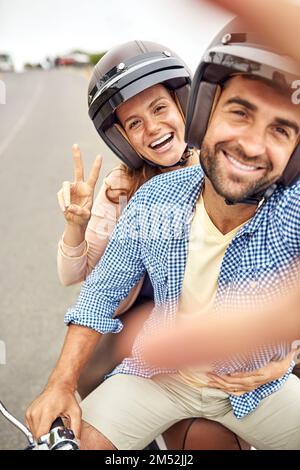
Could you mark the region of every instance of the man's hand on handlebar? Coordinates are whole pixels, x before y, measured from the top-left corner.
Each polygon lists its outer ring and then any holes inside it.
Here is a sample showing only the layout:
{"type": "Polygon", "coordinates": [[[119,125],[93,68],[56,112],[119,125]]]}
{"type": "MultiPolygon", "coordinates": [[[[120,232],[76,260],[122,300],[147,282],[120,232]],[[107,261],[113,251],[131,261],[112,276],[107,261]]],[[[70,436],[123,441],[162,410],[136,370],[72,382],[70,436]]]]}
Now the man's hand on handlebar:
{"type": "Polygon", "coordinates": [[[70,427],[74,432],[76,439],[80,439],[81,417],[81,411],[74,394],[74,390],[69,385],[57,383],[53,385],[49,384],[43,392],[32,403],[26,411],[26,423],[33,435],[35,439],[39,439],[43,435],[48,433],[53,422],[58,416],[66,417],[70,423],[70,427]]]}

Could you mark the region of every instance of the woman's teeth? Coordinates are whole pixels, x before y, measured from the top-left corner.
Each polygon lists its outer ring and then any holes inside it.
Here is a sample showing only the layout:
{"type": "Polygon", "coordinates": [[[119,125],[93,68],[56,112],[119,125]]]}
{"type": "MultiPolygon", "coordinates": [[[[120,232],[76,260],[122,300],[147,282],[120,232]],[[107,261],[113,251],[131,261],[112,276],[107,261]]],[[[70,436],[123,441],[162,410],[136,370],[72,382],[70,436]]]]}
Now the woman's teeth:
{"type": "Polygon", "coordinates": [[[171,133],[169,133],[159,139],[155,141],[150,144],[150,148],[155,149],[162,147],[164,145],[173,138],[173,134],[171,133]]]}

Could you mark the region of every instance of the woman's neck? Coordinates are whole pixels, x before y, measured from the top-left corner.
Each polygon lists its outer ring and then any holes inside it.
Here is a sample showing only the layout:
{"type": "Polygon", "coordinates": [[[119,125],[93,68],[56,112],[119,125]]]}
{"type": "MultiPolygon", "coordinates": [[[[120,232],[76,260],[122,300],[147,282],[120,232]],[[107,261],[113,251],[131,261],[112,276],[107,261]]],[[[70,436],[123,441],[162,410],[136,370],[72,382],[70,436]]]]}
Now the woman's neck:
{"type": "Polygon", "coordinates": [[[195,149],[193,149],[193,155],[188,159],[187,166],[192,166],[198,164],[199,164],[199,151],[195,149]]]}
{"type": "Polygon", "coordinates": [[[177,170],[191,166],[195,165],[199,163],[199,151],[198,151],[194,149],[192,151],[192,155],[189,157],[185,166],[181,166],[179,165],[174,167],[168,168],[161,168],[161,172],[163,173],[165,172],[177,170]]]}

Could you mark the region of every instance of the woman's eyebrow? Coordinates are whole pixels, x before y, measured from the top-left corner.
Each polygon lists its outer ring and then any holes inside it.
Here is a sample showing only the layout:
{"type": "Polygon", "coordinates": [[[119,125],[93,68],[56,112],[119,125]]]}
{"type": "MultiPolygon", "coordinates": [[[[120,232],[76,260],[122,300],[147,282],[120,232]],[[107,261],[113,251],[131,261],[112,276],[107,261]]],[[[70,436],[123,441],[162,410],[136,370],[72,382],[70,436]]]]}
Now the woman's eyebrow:
{"type": "MultiPolygon", "coordinates": [[[[165,98],[167,97],[161,96],[157,98],[152,101],[147,107],[148,109],[152,107],[159,101],[163,99],[167,99],[165,98]]],[[[131,115],[125,119],[124,124],[124,125],[130,120],[137,117],[137,115],[133,114],[131,115]]]]}
{"type": "Polygon", "coordinates": [[[150,108],[154,106],[157,102],[163,99],[166,99],[166,97],[161,96],[155,99],[149,104],[148,108],[150,108]]]}
{"type": "Polygon", "coordinates": [[[137,115],[133,114],[131,115],[125,119],[123,126],[125,126],[127,122],[135,118],[137,118],[137,115]]]}

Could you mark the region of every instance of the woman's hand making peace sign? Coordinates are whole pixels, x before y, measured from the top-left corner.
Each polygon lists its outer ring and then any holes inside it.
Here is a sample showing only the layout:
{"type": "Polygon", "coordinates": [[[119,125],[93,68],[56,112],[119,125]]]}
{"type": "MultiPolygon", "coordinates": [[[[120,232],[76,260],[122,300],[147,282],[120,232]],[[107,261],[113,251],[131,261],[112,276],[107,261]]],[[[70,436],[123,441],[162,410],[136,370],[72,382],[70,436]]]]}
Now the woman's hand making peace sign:
{"type": "Polygon", "coordinates": [[[92,167],[88,180],[84,182],[84,170],[80,150],[77,144],[73,144],[72,150],[74,163],[74,182],[64,181],[62,187],[57,194],[59,204],[61,209],[68,224],[86,227],[91,216],[91,210],[93,202],[94,191],[100,172],[102,161],[102,157],[97,155],[92,167]]]}

